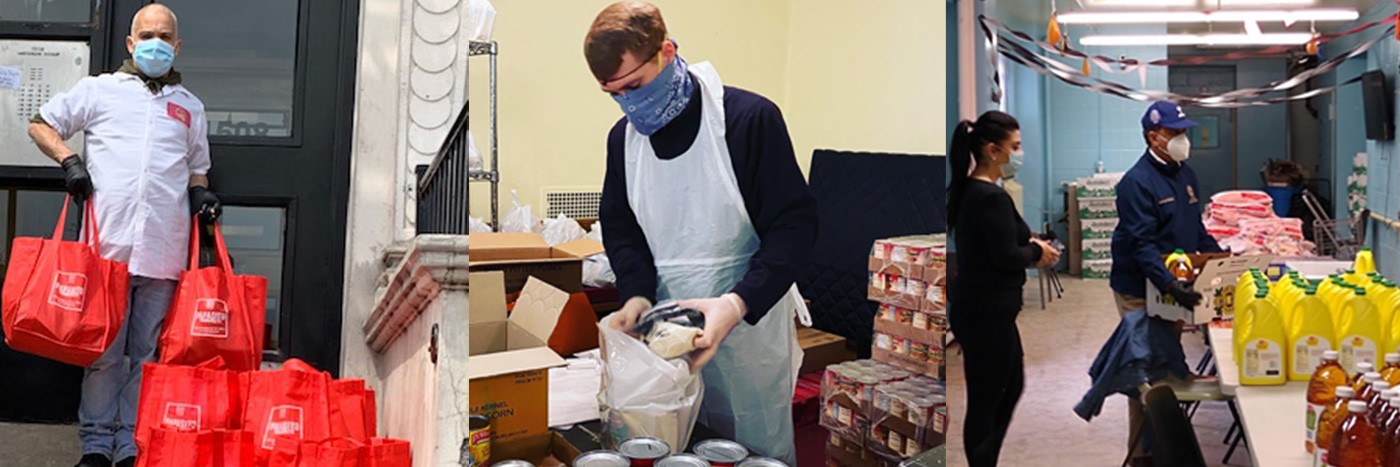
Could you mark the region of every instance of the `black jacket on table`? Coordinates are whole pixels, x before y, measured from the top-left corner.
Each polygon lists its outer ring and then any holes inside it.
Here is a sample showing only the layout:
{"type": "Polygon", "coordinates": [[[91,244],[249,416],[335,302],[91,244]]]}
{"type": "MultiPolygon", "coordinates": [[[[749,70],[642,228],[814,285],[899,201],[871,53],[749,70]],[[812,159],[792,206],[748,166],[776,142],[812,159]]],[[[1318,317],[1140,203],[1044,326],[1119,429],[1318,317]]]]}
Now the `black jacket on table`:
{"type": "MultiPolygon", "coordinates": [[[[817,207],[798,165],[783,117],[774,103],[752,92],[726,86],[724,92],[726,142],[744,204],[761,243],[750,262],[748,270],[732,291],[743,299],[749,311],[744,320],[755,325],[789,289],[806,267],[814,249],[817,232],[817,207]]],[[[604,242],[622,300],[640,295],[656,302],[658,277],[652,253],[627,197],[624,145],[627,122],[624,116],[611,129],[607,142],[607,166],[599,214],[604,233],[604,242]]],[[[690,148],[700,129],[703,100],[697,85],[687,106],[680,115],[648,138],[657,157],[664,160],[676,159],[690,148]]]]}
{"type": "Polygon", "coordinates": [[[968,179],[952,236],[956,249],[957,273],[949,287],[950,319],[957,320],[960,314],[974,313],[963,304],[976,304],[1000,311],[1018,311],[1022,305],[1022,293],[1026,277],[1026,269],[1032,267],[1043,253],[1038,245],[1030,243],[1031,232],[1016,209],[1010,196],[999,186],[982,180],[968,179]]]}

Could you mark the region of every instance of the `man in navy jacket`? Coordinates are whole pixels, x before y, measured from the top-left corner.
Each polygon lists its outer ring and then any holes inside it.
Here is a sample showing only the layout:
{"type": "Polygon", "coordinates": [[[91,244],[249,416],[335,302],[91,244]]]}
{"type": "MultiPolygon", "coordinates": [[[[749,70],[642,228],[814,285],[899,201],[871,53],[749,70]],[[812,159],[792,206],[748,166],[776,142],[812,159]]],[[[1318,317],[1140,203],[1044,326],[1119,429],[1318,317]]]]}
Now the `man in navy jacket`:
{"type": "MultiPolygon", "coordinates": [[[[1120,315],[1146,308],[1147,282],[1183,306],[1194,308],[1202,299],[1202,295],[1192,289],[1192,285],[1175,279],[1166,268],[1162,256],[1180,248],[1186,252],[1219,253],[1222,249],[1206,231],[1202,221],[1199,187],[1195,171],[1184,162],[1189,158],[1190,144],[1187,130],[1196,126],[1175,103],[1160,101],[1151,105],[1141,120],[1147,147],[1144,155],[1125,175],[1116,188],[1119,223],[1112,237],[1112,266],[1110,281],[1120,315]]],[[[1130,401],[1130,441],[1138,436],[1142,418],[1142,405],[1134,399],[1130,401]]],[[[1133,452],[1135,459],[1147,459],[1139,444],[1139,452],[1133,452]]]]}

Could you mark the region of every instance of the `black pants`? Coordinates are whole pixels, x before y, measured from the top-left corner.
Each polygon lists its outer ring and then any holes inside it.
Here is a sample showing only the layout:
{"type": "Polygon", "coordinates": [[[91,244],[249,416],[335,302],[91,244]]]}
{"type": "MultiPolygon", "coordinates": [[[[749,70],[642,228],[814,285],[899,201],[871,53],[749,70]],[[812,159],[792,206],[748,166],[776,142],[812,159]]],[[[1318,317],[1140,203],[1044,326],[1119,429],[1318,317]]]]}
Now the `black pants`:
{"type": "Polygon", "coordinates": [[[967,409],[964,424],[964,446],[970,467],[992,467],[997,465],[1000,451],[1012,418],[1015,407],[1024,389],[1024,369],[1022,345],[1015,321],[1015,312],[981,313],[988,310],[970,310],[964,305],[963,319],[954,319],[951,325],[964,354],[964,368],[967,391],[967,409]]]}

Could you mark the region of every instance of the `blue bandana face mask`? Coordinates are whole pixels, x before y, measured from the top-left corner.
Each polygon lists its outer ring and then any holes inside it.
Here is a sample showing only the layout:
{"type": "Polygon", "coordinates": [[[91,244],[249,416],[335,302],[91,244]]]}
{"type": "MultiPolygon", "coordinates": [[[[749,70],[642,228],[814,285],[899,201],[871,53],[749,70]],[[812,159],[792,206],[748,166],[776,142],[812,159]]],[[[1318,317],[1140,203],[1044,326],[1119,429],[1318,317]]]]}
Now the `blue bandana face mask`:
{"type": "Polygon", "coordinates": [[[133,54],[133,60],[137,66],[146,76],[154,78],[164,76],[171,68],[175,55],[174,47],[162,40],[153,38],[135,43],[133,54]]]}
{"type": "Polygon", "coordinates": [[[612,96],[626,115],[628,119],[640,134],[650,136],[670,122],[684,110],[690,99],[694,84],[687,71],[687,63],[677,54],[675,59],[661,71],[659,75],[648,84],[622,94],[612,96]]]}

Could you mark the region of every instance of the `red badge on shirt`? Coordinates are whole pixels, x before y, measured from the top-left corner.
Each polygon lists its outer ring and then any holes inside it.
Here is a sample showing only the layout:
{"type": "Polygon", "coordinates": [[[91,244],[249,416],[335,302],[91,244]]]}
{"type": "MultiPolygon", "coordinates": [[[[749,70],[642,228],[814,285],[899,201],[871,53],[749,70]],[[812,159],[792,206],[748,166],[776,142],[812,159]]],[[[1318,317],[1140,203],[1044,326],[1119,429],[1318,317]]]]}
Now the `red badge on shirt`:
{"type": "Polygon", "coordinates": [[[181,122],[188,128],[191,124],[191,117],[188,110],[172,102],[167,104],[167,115],[171,118],[181,122]]]}

